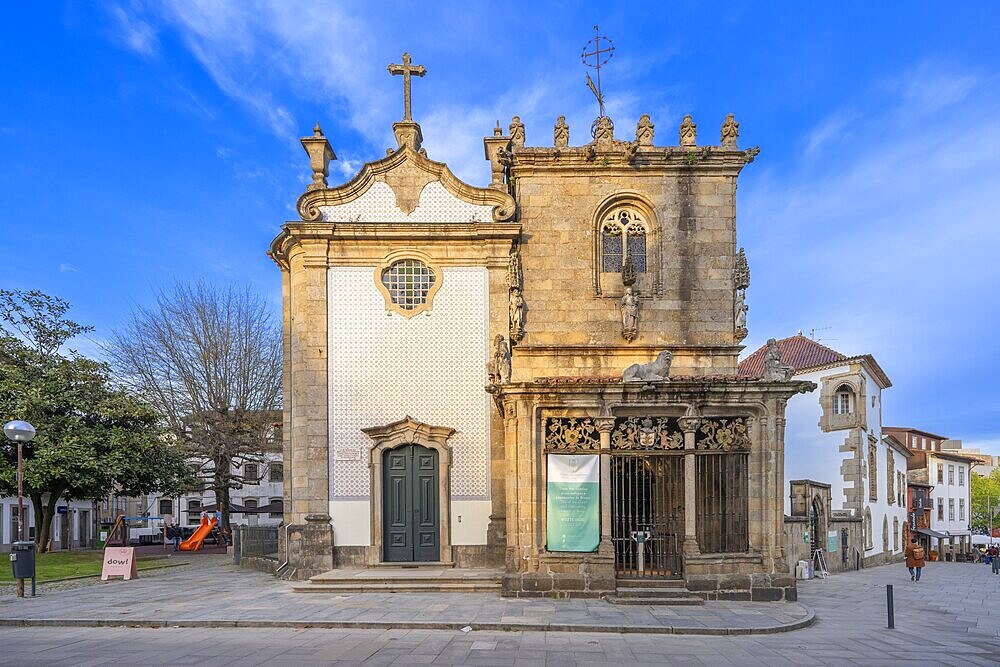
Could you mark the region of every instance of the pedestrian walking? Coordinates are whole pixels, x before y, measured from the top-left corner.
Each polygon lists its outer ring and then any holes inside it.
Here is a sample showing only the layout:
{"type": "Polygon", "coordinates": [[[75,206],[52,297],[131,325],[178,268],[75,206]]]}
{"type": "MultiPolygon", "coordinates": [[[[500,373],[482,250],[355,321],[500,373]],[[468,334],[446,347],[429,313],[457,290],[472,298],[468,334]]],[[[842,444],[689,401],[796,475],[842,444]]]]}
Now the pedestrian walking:
{"type": "Polygon", "coordinates": [[[907,545],[904,551],[905,563],[911,576],[911,581],[920,581],[921,573],[922,569],[925,565],[925,552],[923,547],[917,543],[917,538],[911,538],[910,544],[907,545]]]}
{"type": "Polygon", "coordinates": [[[1000,549],[995,544],[991,544],[986,553],[992,568],[992,574],[1000,574],[1000,549]]]}
{"type": "Polygon", "coordinates": [[[180,542],[181,542],[183,535],[182,531],[180,527],[177,523],[173,523],[173,537],[174,551],[179,551],[180,542]]]}

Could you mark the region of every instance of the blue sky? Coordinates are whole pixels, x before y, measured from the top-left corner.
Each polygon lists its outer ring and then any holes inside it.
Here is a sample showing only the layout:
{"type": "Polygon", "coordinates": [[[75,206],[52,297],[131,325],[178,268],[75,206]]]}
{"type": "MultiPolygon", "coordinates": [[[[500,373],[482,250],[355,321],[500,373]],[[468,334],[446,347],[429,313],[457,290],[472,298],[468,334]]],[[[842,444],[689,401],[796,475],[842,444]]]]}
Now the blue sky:
{"type": "Polygon", "coordinates": [[[341,182],[393,144],[391,122],[402,116],[401,83],[384,69],[407,49],[429,74],[414,83],[413,117],[421,123],[429,156],[449,163],[460,177],[480,186],[490,180],[481,142],[498,118],[505,128],[515,113],[525,122],[528,144],[548,145],[556,116],[566,115],[572,144],[583,143],[596,110],[578,57],[596,22],[616,42],[616,54],[603,76],[610,114],[626,137],[642,112],[651,114],[659,144],[676,143],[676,128],[685,112],[693,115],[703,141],[715,141],[726,112],[741,121],[741,145],[761,145],[762,153],[739,180],[738,231],[751,263],[748,353],[767,339],[806,331],[846,355],[873,353],[895,384],[885,395],[884,422],[921,428],[1000,452],[1000,346],[994,343],[1000,320],[1000,227],[996,210],[1000,177],[1000,53],[995,45],[999,16],[971,3],[825,3],[362,3],[308,2],[21,3],[8,5],[0,32],[0,226],[7,241],[0,277],[3,288],[36,288],[71,300],[75,318],[98,329],[81,348],[92,353],[135,305],[149,302],[157,286],[180,278],[252,284],[280,307],[279,273],[263,253],[309,179],[308,161],[297,141],[320,119],[339,159],[331,165],[331,182],[341,182]]]}

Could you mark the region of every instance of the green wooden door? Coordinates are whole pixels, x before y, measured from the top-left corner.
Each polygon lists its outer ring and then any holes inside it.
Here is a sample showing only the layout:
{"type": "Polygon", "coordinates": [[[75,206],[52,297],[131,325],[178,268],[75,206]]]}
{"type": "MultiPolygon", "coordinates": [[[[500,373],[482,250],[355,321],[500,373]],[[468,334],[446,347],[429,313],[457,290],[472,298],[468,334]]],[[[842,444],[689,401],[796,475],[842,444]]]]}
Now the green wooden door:
{"type": "Polygon", "coordinates": [[[389,562],[438,561],[440,557],[439,541],[440,527],[438,490],[439,486],[438,452],[419,445],[406,445],[384,452],[383,460],[383,560],[389,562]]]}

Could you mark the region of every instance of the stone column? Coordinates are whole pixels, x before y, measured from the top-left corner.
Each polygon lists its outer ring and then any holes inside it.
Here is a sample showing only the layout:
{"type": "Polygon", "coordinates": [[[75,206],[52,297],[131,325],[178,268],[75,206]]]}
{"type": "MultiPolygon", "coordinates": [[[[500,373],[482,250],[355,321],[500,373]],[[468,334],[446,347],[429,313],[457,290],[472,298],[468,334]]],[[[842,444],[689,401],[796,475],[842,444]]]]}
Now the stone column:
{"type": "Polygon", "coordinates": [[[683,553],[685,557],[696,556],[700,554],[700,550],[697,540],[697,521],[696,474],[695,445],[696,431],[701,422],[701,417],[689,415],[679,419],[679,424],[684,434],[684,469],[685,489],[684,493],[685,505],[685,525],[683,547],[683,553]]]}
{"type": "Polygon", "coordinates": [[[289,544],[290,563],[300,578],[333,569],[333,534],[330,522],[328,395],[327,243],[323,241],[302,242],[289,252],[289,356],[284,362],[290,366],[290,415],[289,452],[292,463],[291,476],[290,504],[286,505],[286,522],[301,527],[300,531],[290,532],[290,541],[300,541],[295,545],[289,544]]]}
{"type": "Polygon", "coordinates": [[[613,556],[614,552],[612,538],[611,442],[611,435],[615,423],[614,418],[599,418],[594,421],[600,433],[600,489],[601,511],[601,538],[598,553],[605,556],[613,556]]]}

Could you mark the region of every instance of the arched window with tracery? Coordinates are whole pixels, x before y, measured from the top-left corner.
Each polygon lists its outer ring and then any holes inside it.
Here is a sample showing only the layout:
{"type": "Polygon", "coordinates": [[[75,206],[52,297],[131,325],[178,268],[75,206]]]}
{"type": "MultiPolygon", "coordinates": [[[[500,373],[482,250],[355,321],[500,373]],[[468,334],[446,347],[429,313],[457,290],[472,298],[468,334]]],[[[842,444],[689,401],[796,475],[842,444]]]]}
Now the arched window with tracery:
{"type": "Polygon", "coordinates": [[[601,222],[601,271],[605,273],[621,272],[625,260],[630,257],[637,273],[645,273],[647,268],[647,238],[650,231],[648,223],[640,212],[631,207],[618,207],[609,212],[601,222]]]}

